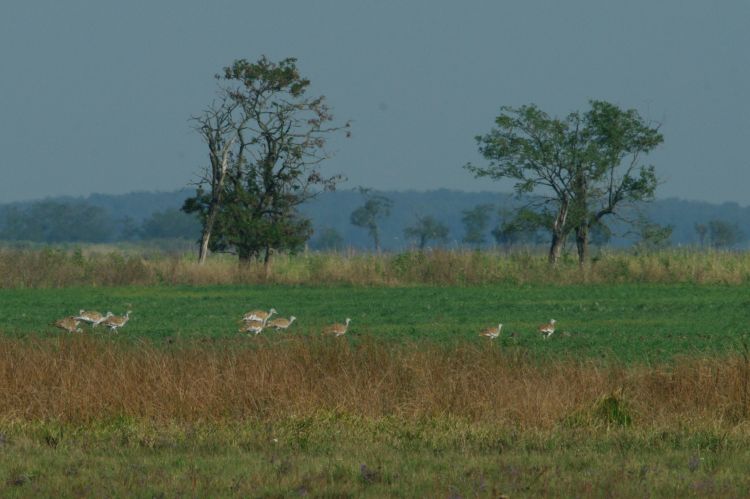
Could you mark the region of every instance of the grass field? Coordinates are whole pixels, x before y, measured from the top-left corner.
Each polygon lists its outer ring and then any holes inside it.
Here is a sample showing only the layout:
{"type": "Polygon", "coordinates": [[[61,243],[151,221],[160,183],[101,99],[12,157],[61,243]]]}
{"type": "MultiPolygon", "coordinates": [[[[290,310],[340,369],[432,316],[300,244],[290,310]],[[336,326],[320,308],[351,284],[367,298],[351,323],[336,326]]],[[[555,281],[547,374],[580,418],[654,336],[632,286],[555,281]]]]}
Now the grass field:
{"type": "Polygon", "coordinates": [[[290,420],[271,425],[164,427],[157,430],[125,420],[102,427],[81,429],[39,424],[22,429],[6,429],[0,453],[0,469],[4,474],[0,492],[5,497],[228,497],[494,497],[644,497],[746,497],[750,488],[748,440],[711,432],[694,435],[665,431],[639,432],[619,429],[603,432],[516,433],[485,427],[467,427],[456,421],[438,420],[411,424],[396,420],[370,422],[354,419],[323,417],[317,420],[290,420]]]}
{"type": "MultiPolygon", "coordinates": [[[[272,341],[294,335],[316,334],[327,324],[352,319],[350,342],[368,339],[403,342],[407,341],[448,343],[479,342],[478,329],[502,322],[505,334],[498,343],[506,348],[519,348],[539,355],[600,357],[645,363],[668,359],[676,355],[710,355],[738,350],[740,339],[750,331],[750,286],[618,284],[565,286],[406,287],[389,288],[264,286],[77,288],[22,290],[0,290],[0,330],[11,337],[33,333],[60,335],[49,323],[63,316],[77,313],[81,308],[122,313],[132,308],[132,320],[117,336],[120,341],[134,338],[165,339],[238,337],[238,321],[248,309],[275,307],[282,316],[295,315],[298,319],[288,332],[264,334],[272,341]],[[558,321],[558,332],[545,342],[536,332],[536,326],[553,318],[558,321]]],[[[95,334],[107,334],[101,326],[95,334]]]]}
{"type": "Polygon", "coordinates": [[[479,287],[230,286],[198,287],[79,287],[0,290],[0,496],[311,496],[552,497],[650,496],[655,497],[746,497],[750,492],[746,470],[750,462],[750,366],[746,354],[750,285],[628,284],[550,286],[505,284],[479,287]],[[48,323],[82,308],[133,312],[131,322],[117,335],[102,329],[71,335],[54,329],[48,323]],[[248,309],[273,307],[283,316],[299,317],[289,331],[250,337],[237,333],[239,317],[248,309]],[[321,327],[352,317],[351,331],[343,338],[320,338],[321,327]],[[479,328],[505,323],[504,336],[494,343],[477,336],[479,328]],[[547,341],[535,332],[537,324],[556,318],[559,330],[547,341]]]}

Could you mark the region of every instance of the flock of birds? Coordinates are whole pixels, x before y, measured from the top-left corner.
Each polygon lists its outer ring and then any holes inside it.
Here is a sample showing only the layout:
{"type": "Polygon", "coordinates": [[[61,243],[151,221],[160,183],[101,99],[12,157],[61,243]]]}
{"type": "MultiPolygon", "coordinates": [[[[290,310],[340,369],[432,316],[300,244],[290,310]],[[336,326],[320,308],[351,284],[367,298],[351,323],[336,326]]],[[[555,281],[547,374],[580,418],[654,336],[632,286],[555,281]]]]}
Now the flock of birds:
{"type": "MultiPolygon", "coordinates": [[[[271,320],[271,316],[278,313],[273,307],[269,311],[261,310],[253,310],[243,315],[242,320],[243,325],[238,332],[243,332],[252,333],[256,335],[261,333],[264,329],[269,328],[276,330],[287,330],[297,317],[291,315],[288,319],[280,317],[271,320]]],[[[347,332],[351,319],[347,318],[344,324],[339,323],[335,323],[324,328],[322,332],[324,335],[341,336],[347,332]]]]}
{"type": "MultiPolygon", "coordinates": [[[[70,333],[83,331],[79,326],[81,322],[87,322],[93,329],[102,324],[113,332],[116,332],[128,322],[131,311],[129,310],[122,316],[117,316],[109,312],[103,315],[96,311],[88,311],[81,309],[78,315],[70,315],[51,324],[70,333]]],[[[270,318],[278,312],[272,307],[269,311],[261,310],[253,310],[244,314],[241,321],[242,325],[239,332],[257,335],[267,328],[277,330],[287,330],[296,319],[295,315],[288,318],[279,317],[272,319],[270,318]]],[[[334,323],[324,328],[322,334],[338,337],[345,335],[352,319],[346,318],[345,323],[334,323]]],[[[556,320],[552,319],[547,323],[538,326],[537,330],[545,339],[550,337],[555,331],[556,320]]],[[[478,335],[493,340],[500,336],[503,325],[501,322],[497,327],[490,327],[481,331],[478,335]]]]}
{"type": "Polygon", "coordinates": [[[131,311],[129,310],[122,316],[118,316],[109,311],[103,315],[99,312],[95,311],[88,311],[81,309],[78,315],[72,315],[58,320],[51,324],[70,333],[83,331],[79,326],[81,322],[89,323],[93,329],[101,324],[110,328],[110,331],[116,332],[128,322],[131,311]]]}
{"type": "MultiPolygon", "coordinates": [[[[97,311],[89,311],[81,309],[78,315],[71,315],[58,320],[51,324],[70,333],[83,332],[79,326],[81,322],[89,323],[92,329],[102,324],[115,333],[128,322],[132,310],[128,310],[123,316],[117,316],[109,312],[104,315],[97,311]]],[[[274,319],[270,318],[278,312],[273,307],[269,311],[255,310],[245,313],[242,319],[243,325],[239,332],[244,332],[258,334],[268,327],[277,330],[287,330],[295,320],[295,315],[288,318],[278,317],[274,319]]],[[[351,319],[347,318],[344,324],[335,323],[323,329],[323,334],[335,336],[343,336],[347,331],[351,319]]]]}
{"type": "MultiPolygon", "coordinates": [[[[271,328],[275,330],[286,330],[294,321],[296,317],[291,315],[289,319],[279,317],[275,319],[270,318],[278,312],[272,307],[269,311],[261,310],[255,310],[245,313],[242,319],[243,324],[239,331],[248,333],[259,334],[266,328],[271,328]]],[[[347,318],[345,323],[335,323],[323,329],[322,334],[335,336],[337,337],[346,334],[351,319],[347,318]]],[[[545,339],[550,337],[555,332],[556,324],[556,320],[552,318],[549,322],[538,326],[538,331],[545,339]]],[[[503,325],[501,322],[497,327],[492,327],[482,330],[479,335],[491,339],[499,338],[503,325]]]]}

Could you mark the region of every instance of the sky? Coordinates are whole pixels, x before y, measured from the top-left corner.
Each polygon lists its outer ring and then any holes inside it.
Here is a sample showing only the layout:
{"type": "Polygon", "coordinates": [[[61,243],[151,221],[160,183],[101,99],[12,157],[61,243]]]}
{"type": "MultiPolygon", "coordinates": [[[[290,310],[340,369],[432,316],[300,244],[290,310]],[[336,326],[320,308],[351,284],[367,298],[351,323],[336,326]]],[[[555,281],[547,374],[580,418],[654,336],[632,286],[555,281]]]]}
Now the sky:
{"type": "Polygon", "coordinates": [[[509,191],[511,184],[473,178],[462,166],[468,162],[482,163],[474,137],[489,131],[501,107],[534,103],[553,117],[588,108],[589,99],[607,100],[624,108],[636,108],[644,118],[659,123],[666,142],[647,158],[662,180],[657,197],[749,204],[750,158],[745,151],[750,138],[750,1],[636,0],[617,2],[608,0],[406,1],[226,1],[4,0],[0,8],[0,174],[0,203],[62,195],[115,194],[137,191],[169,191],[192,185],[206,163],[207,151],[188,119],[204,110],[217,93],[213,75],[236,59],[297,57],[299,70],[312,81],[311,93],[325,95],[338,121],[352,121],[352,137],[330,143],[335,156],[324,166],[325,173],[343,173],[348,179],[340,188],[366,187],[403,190],[451,189],[509,191]]]}

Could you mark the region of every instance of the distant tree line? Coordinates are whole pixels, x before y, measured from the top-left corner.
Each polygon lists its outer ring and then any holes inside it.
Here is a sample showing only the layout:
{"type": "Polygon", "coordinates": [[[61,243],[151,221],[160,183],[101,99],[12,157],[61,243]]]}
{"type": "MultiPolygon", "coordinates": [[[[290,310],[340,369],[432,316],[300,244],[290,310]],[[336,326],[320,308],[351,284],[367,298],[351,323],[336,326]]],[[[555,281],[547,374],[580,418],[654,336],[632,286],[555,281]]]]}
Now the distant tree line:
{"type": "Polygon", "coordinates": [[[114,219],[105,208],[81,202],[39,201],[25,206],[9,206],[0,211],[0,239],[8,241],[25,241],[43,243],[57,243],[78,242],[93,243],[161,239],[175,239],[196,240],[200,232],[200,224],[197,217],[186,214],[177,209],[170,209],[154,212],[140,223],[129,217],[114,219]]]}
{"type": "MultiPolygon", "coordinates": [[[[376,218],[379,244],[388,239],[388,250],[436,248],[541,247],[548,243],[548,235],[531,213],[509,208],[506,204],[483,202],[470,205],[476,194],[452,192],[453,203],[445,205],[446,192],[413,193],[379,192],[367,190],[368,196],[379,199],[388,206],[388,214],[376,218]],[[393,235],[399,235],[400,239],[394,245],[393,235]]],[[[197,243],[200,238],[200,220],[175,208],[157,208],[144,218],[135,214],[144,207],[137,193],[133,197],[133,204],[127,197],[114,197],[120,205],[102,200],[113,207],[107,208],[85,201],[55,200],[0,206],[0,239],[8,241],[26,241],[43,243],[143,241],[158,239],[176,239],[197,243]]],[[[661,218],[675,211],[675,222],[655,223],[644,217],[629,229],[625,226],[614,226],[613,231],[627,234],[627,245],[622,238],[615,241],[617,246],[633,246],[636,251],[652,251],[678,244],[707,248],[728,249],[740,247],[747,241],[747,226],[744,231],[737,221],[750,215],[750,210],[733,205],[709,205],[705,203],[665,200],[651,206],[652,213],[661,218]]],[[[324,205],[316,204],[321,211],[314,211],[312,205],[302,206],[302,212],[312,220],[315,230],[307,246],[314,250],[342,250],[350,247],[375,249],[370,226],[353,224],[352,214],[366,205],[366,198],[357,193],[361,204],[345,202],[356,193],[338,192],[329,194],[324,205]]],[[[591,244],[596,247],[612,245],[616,235],[597,226],[592,232],[591,244]]],[[[164,193],[165,202],[156,205],[182,202],[172,193],[164,193]]]]}

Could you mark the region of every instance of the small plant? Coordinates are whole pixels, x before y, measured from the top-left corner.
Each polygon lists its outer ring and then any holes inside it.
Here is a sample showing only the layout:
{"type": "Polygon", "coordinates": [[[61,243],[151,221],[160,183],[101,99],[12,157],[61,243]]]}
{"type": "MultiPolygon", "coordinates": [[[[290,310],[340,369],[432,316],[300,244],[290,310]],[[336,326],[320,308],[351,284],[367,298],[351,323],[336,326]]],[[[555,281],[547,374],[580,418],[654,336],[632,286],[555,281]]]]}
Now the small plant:
{"type": "Polygon", "coordinates": [[[594,421],[601,423],[607,426],[622,426],[626,427],[632,425],[632,420],[631,411],[621,394],[612,393],[601,398],[595,403],[592,412],[592,417],[594,421]]]}

